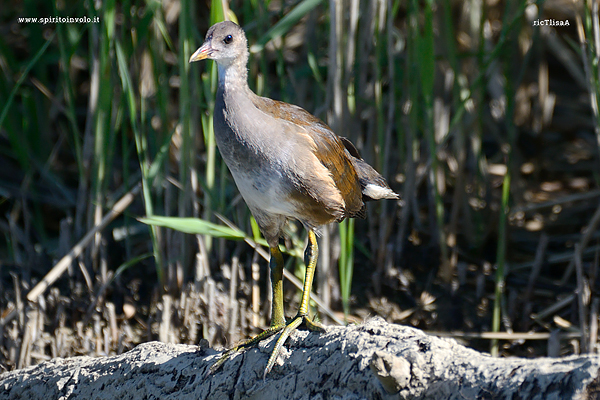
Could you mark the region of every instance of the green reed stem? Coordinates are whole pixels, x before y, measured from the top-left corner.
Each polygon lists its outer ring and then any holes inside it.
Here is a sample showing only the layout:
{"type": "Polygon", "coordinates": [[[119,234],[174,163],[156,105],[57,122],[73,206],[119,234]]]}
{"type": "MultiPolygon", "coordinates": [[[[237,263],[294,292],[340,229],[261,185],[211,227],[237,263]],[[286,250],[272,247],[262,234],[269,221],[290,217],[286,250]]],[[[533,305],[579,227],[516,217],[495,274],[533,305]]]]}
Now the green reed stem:
{"type": "Polygon", "coordinates": [[[343,308],[344,310],[344,320],[347,324],[350,310],[350,297],[354,264],[354,229],[355,219],[347,219],[339,224],[340,243],[339,274],[340,288],[343,308]]]}
{"type": "MultiPolygon", "coordinates": [[[[151,189],[151,181],[148,179],[150,166],[148,154],[148,145],[146,137],[142,131],[138,119],[138,109],[136,103],[136,98],[128,68],[127,59],[119,40],[115,41],[115,45],[120,78],[123,92],[129,113],[129,119],[134,136],[139,163],[142,176],[142,188],[144,204],[147,217],[152,217],[154,214],[151,189]]],[[[150,234],[153,246],[153,252],[156,264],[156,272],[162,287],[164,287],[163,263],[158,238],[158,227],[154,226],[150,226],[150,234]]],[[[141,111],[145,111],[144,100],[141,111]]]]}

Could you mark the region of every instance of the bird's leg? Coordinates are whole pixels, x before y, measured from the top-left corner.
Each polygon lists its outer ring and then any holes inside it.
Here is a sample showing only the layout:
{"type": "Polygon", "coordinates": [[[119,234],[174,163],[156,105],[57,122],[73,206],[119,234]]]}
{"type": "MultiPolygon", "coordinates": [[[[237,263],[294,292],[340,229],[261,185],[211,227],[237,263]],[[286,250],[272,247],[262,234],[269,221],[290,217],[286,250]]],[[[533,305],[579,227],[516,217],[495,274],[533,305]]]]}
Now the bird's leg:
{"type": "Polygon", "coordinates": [[[270,266],[272,290],[272,302],[271,323],[269,328],[254,337],[242,342],[239,344],[224,352],[222,356],[211,366],[207,373],[209,375],[217,371],[227,360],[230,356],[239,351],[258,343],[263,340],[277,333],[285,328],[285,322],[283,302],[283,272],[284,264],[283,257],[278,246],[270,247],[271,256],[269,264],[270,266]]]}
{"type": "Polygon", "coordinates": [[[270,270],[271,275],[272,297],[271,328],[284,326],[285,322],[283,298],[283,274],[284,264],[283,257],[278,246],[271,247],[270,270]]]}
{"type": "Polygon", "coordinates": [[[264,374],[265,377],[272,368],[284,343],[294,330],[304,322],[307,328],[313,331],[324,331],[322,325],[311,320],[308,315],[310,294],[318,257],[318,248],[316,236],[311,229],[308,233],[308,240],[309,242],[305,251],[305,259],[306,269],[302,295],[298,312],[298,314],[286,325],[277,341],[266,366],[264,374]]]}
{"type": "MultiPolygon", "coordinates": [[[[308,243],[304,256],[305,266],[306,264],[305,276],[301,300],[297,316],[308,317],[310,294],[312,289],[312,285],[319,253],[316,235],[311,229],[308,233],[308,243]]],[[[322,330],[322,327],[320,327],[314,330],[322,330]]]]}

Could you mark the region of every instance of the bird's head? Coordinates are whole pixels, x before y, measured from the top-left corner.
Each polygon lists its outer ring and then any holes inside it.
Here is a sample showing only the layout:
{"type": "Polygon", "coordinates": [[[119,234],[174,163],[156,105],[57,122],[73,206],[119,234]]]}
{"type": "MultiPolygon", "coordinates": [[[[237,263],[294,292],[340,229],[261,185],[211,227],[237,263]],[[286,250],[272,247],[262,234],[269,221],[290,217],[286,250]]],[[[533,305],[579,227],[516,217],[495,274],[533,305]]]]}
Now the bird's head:
{"type": "Polygon", "coordinates": [[[233,22],[226,21],[215,24],[208,30],[203,45],[193,53],[189,60],[190,63],[196,61],[207,59],[215,60],[219,64],[226,67],[243,57],[247,59],[248,55],[247,39],[242,28],[233,22]]]}

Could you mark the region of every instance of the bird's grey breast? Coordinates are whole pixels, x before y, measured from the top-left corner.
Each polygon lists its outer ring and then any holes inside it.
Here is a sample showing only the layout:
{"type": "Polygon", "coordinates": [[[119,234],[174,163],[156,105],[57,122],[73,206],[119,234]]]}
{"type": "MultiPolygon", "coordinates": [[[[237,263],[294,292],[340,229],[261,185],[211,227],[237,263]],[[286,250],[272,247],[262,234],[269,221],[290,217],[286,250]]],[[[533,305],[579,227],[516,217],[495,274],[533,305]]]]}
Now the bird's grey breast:
{"type": "Polygon", "coordinates": [[[283,159],[277,154],[279,148],[268,135],[268,123],[260,112],[254,108],[250,101],[227,96],[218,96],[215,106],[214,121],[215,138],[221,154],[232,174],[239,190],[247,203],[265,211],[279,214],[284,212],[273,199],[286,198],[289,192],[293,189],[285,173],[285,169],[282,165],[283,159]]]}
{"type": "Polygon", "coordinates": [[[214,124],[215,138],[220,151],[229,168],[237,170],[241,168],[245,170],[249,167],[256,169],[264,168],[266,160],[259,146],[256,145],[254,135],[256,131],[253,121],[246,116],[244,110],[243,103],[234,98],[227,98],[223,95],[218,94],[214,114],[214,124]]]}

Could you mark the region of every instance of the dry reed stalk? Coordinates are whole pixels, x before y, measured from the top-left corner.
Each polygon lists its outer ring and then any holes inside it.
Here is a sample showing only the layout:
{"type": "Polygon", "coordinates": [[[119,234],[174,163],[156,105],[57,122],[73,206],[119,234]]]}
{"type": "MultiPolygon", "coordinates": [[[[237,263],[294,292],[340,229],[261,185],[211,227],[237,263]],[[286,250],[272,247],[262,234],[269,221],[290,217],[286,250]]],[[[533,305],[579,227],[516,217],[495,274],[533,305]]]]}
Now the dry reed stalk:
{"type": "Polygon", "coordinates": [[[253,255],[252,262],[251,266],[252,270],[251,274],[252,288],[251,300],[252,304],[252,325],[253,329],[259,326],[260,306],[260,290],[259,285],[260,273],[260,269],[259,265],[257,261],[258,257],[258,253],[256,250],[253,255]]]}
{"type": "Polygon", "coordinates": [[[35,302],[40,295],[53,283],[58,279],[75,259],[80,256],[83,251],[92,240],[97,232],[101,231],[130,205],[135,197],[141,191],[141,184],[137,184],[118,201],[117,201],[108,214],[106,214],[100,223],[96,225],[70,250],[68,254],[61,259],[32,290],[28,293],[27,298],[30,302],[35,302]]]}
{"type": "Polygon", "coordinates": [[[533,288],[541,270],[545,256],[547,247],[549,242],[549,237],[544,231],[540,237],[536,251],[534,260],[528,283],[525,294],[524,302],[529,302],[533,289],[533,288]]]}
{"type": "Polygon", "coordinates": [[[203,334],[203,337],[208,340],[209,344],[213,343],[216,333],[216,307],[215,282],[210,278],[206,280],[205,285],[204,291],[207,295],[208,313],[208,320],[204,323],[205,331],[203,334]]]}
{"type": "MultiPolygon", "coordinates": [[[[239,305],[237,301],[237,296],[239,268],[239,257],[236,253],[232,258],[231,272],[229,293],[228,306],[228,324],[227,322],[228,341],[231,343],[237,342],[234,339],[238,314],[238,309],[239,305]]],[[[239,253],[240,246],[236,252],[239,253]]]]}
{"type": "Polygon", "coordinates": [[[164,294],[162,297],[162,310],[159,328],[159,340],[166,343],[169,343],[172,337],[172,328],[171,323],[172,315],[173,301],[172,296],[168,294],[164,294]]]}
{"type": "Polygon", "coordinates": [[[39,309],[35,307],[26,312],[26,317],[25,328],[20,348],[17,368],[23,368],[31,364],[31,354],[33,345],[39,333],[38,321],[39,317],[39,309]]]}
{"type": "Polygon", "coordinates": [[[596,297],[593,297],[591,305],[590,315],[589,330],[589,342],[588,351],[591,353],[598,353],[598,314],[600,306],[600,298],[596,297]]]}
{"type": "Polygon", "coordinates": [[[111,348],[116,345],[119,335],[119,331],[117,323],[116,315],[115,306],[112,302],[106,302],[105,306],[108,320],[109,324],[110,340],[110,346],[111,348]]]}
{"type": "Polygon", "coordinates": [[[583,250],[585,249],[593,235],[593,234],[597,232],[598,227],[600,224],[600,205],[599,205],[590,220],[589,224],[585,228],[580,240],[575,248],[575,252],[574,256],[571,260],[561,280],[560,285],[564,285],[572,273],[574,267],[577,260],[577,256],[581,260],[583,250]]]}

